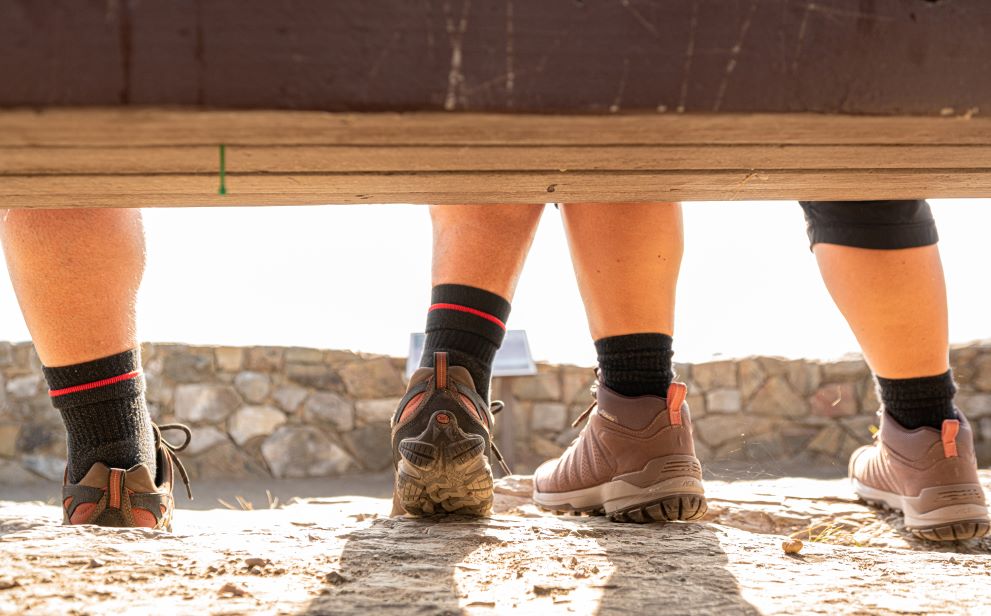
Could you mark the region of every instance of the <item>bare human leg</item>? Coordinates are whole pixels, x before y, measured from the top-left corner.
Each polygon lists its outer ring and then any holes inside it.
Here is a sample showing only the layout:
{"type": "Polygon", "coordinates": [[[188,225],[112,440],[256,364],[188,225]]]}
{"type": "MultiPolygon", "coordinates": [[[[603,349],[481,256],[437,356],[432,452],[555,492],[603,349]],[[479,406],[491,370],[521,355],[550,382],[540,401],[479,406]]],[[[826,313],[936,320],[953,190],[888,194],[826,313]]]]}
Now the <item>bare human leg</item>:
{"type": "Polygon", "coordinates": [[[560,457],[543,464],[534,475],[534,500],[545,508],[562,511],[602,512],[617,521],[643,522],[699,519],[707,509],[701,479],[701,467],[695,453],[685,385],[672,382],[672,341],[676,288],[683,248],[681,205],[674,203],[580,203],[561,206],[575,270],[599,359],[596,402],[583,417],[587,422],[575,442],[560,457]]]}
{"type": "Polygon", "coordinates": [[[67,430],[68,456],[63,502],[66,523],[171,528],[173,449],[160,446],[161,441],[148,413],[135,324],[136,298],[145,263],[144,237],[140,210],[119,209],[76,209],[72,210],[5,210],[0,217],[0,233],[10,274],[23,314],[42,362],[53,405],[60,411],[67,430]]]}
{"type": "Polygon", "coordinates": [[[930,540],[955,540],[984,536],[991,528],[977,472],[972,430],[964,415],[954,405],[955,388],[948,363],[947,297],[934,220],[925,201],[887,201],[864,203],[822,202],[803,203],[815,254],[826,286],[857,338],[875,375],[882,406],[880,429],[873,445],[863,447],[852,453],[849,470],[855,491],[865,500],[903,511],[906,527],[919,536],[930,540]]]}

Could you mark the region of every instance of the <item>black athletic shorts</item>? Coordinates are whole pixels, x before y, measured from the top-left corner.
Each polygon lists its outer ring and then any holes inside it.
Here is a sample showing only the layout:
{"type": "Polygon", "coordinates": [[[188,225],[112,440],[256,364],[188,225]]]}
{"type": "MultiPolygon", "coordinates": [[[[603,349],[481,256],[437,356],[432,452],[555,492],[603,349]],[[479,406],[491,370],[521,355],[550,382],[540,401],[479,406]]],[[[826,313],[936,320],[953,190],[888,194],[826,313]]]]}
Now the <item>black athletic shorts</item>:
{"type": "Polygon", "coordinates": [[[937,229],[928,203],[924,200],[890,200],[886,201],[800,201],[805,214],[810,244],[824,243],[872,249],[900,249],[932,245],[938,242],[937,229]]]}

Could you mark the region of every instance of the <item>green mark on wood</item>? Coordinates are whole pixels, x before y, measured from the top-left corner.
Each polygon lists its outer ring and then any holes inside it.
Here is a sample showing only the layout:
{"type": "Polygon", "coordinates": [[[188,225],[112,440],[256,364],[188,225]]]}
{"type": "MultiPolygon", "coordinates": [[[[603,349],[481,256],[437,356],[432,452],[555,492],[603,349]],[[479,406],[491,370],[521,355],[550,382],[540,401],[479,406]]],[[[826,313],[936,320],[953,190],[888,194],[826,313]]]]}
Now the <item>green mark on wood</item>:
{"type": "Polygon", "coordinates": [[[225,144],[219,144],[219,173],[220,183],[218,191],[218,195],[227,195],[226,182],[226,174],[225,151],[225,144]]]}

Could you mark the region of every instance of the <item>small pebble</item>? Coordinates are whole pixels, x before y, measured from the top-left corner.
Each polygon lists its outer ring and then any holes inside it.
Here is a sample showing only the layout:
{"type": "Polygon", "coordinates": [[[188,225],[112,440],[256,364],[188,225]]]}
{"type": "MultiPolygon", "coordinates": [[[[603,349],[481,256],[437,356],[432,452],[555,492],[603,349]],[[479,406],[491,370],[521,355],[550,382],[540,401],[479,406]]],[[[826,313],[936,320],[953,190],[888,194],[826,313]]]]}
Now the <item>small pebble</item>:
{"type": "Polygon", "coordinates": [[[219,589],[218,594],[219,596],[232,597],[242,597],[250,594],[243,588],[232,583],[226,583],[219,589]]]}
{"type": "Polygon", "coordinates": [[[782,542],[782,547],[783,551],[787,554],[798,554],[802,549],[804,544],[801,540],[795,539],[787,539],[782,542]]]}

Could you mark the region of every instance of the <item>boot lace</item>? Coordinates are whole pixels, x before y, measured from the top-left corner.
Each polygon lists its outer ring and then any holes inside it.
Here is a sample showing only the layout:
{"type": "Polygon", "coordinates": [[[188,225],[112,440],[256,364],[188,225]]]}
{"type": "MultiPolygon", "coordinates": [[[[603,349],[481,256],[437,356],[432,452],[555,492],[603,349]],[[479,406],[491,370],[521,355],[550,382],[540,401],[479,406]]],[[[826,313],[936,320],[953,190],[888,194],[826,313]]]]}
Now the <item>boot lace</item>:
{"type": "MultiPolygon", "coordinates": [[[[491,449],[500,465],[501,470],[503,471],[504,475],[508,476],[513,474],[510,468],[493,440],[491,442],[491,449]]],[[[490,411],[493,417],[505,409],[505,405],[503,401],[499,400],[493,400],[490,405],[490,411]]]]}
{"type": "Polygon", "coordinates": [[[156,449],[160,446],[164,453],[171,461],[178,470],[185,486],[188,498],[192,501],[192,496],[188,474],[177,454],[187,448],[191,441],[191,431],[189,427],[183,424],[175,423],[170,424],[153,425],[156,449]],[[168,430],[181,431],[185,436],[185,440],[179,445],[173,444],[162,436],[162,432],[168,430]]]}

